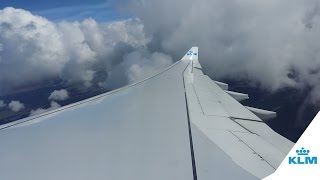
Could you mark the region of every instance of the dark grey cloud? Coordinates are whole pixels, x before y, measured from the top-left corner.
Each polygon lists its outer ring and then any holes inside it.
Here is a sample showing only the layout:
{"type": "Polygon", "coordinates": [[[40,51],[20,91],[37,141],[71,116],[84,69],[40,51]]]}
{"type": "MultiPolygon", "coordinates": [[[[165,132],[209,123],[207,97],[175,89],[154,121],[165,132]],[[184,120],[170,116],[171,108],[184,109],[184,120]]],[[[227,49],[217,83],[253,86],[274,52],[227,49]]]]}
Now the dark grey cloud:
{"type": "Polygon", "coordinates": [[[308,0],[310,1],[306,1],[306,6],[308,10],[307,10],[305,15],[303,19],[304,25],[305,23],[306,28],[312,29],[314,25],[315,21],[320,21],[316,19],[318,19],[320,14],[320,2],[317,0],[308,0]]]}
{"type": "Polygon", "coordinates": [[[176,2],[179,6],[172,7],[172,2],[168,0],[160,1],[153,0],[147,1],[137,1],[131,2],[132,11],[139,17],[144,24],[147,35],[161,37],[156,39],[159,46],[165,51],[177,56],[181,54],[192,45],[200,47],[201,59],[211,77],[222,78],[227,77],[238,78],[239,76],[259,83],[266,88],[270,90],[275,90],[284,87],[295,87],[304,86],[306,80],[314,85],[310,72],[314,68],[319,66],[319,41],[314,41],[319,33],[319,18],[314,17],[318,12],[317,1],[279,1],[273,0],[264,2],[247,0],[239,1],[209,0],[201,0],[196,2],[189,0],[176,2]],[[314,25],[313,28],[306,28],[306,18],[311,19],[314,25]],[[293,69],[299,76],[299,81],[289,76],[293,69]]]}
{"type": "MultiPolygon", "coordinates": [[[[152,37],[153,42],[158,48],[173,55],[177,59],[187,49],[191,46],[200,46],[201,62],[210,76],[217,79],[226,78],[251,80],[252,84],[260,85],[264,88],[273,91],[286,87],[302,89],[310,86],[316,92],[320,83],[319,79],[320,57],[320,43],[317,39],[320,32],[319,2],[315,0],[300,1],[294,0],[276,1],[278,0],[264,1],[244,0],[238,1],[208,0],[190,1],[192,0],[176,1],[179,6],[173,6],[172,1],[166,0],[161,1],[151,0],[146,1],[142,0],[130,2],[128,7],[144,24],[147,37],[152,37]]],[[[312,99],[318,99],[318,93],[311,90],[312,99]]]]}

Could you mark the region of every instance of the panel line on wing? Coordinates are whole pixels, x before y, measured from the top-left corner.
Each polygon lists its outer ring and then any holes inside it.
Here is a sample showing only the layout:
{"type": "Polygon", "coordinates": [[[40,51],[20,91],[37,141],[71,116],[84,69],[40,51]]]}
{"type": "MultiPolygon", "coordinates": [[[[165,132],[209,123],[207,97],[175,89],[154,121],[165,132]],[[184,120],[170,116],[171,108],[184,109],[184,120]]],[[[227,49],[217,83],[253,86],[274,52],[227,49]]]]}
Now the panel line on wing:
{"type": "Polygon", "coordinates": [[[255,133],[251,131],[247,128],[236,121],[232,118],[230,118],[231,120],[240,126],[244,129],[251,133],[255,134],[255,133]]]}
{"type": "Polygon", "coordinates": [[[253,151],[253,152],[261,158],[261,160],[265,161],[266,163],[274,169],[276,170],[276,168],[265,159],[264,158],[264,157],[257,152],[252,148],[245,142],[239,137],[236,135],[231,131],[228,131],[237,138],[238,138],[239,142],[240,141],[253,151]]]}
{"type": "Polygon", "coordinates": [[[201,108],[203,114],[205,114],[201,103],[197,93],[196,92],[195,88],[192,82],[191,84],[192,88],[194,93],[201,108]]]}
{"type": "Polygon", "coordinates": [[[230,118],[234,120],[234,119],[246,121],[250,121],[259,122],[263,122],[261,121],[260,121],[252,119],[243,118],[235,117],[230,116],[230,118]]]}
{"type": "Polygon", "coordinates": [[[185,71],[192,62],[192,60],[182,73],[183,84],[185,91],[184,90],[185,100],[187,114],[188,126],[189,137],[190,145],[191,158],[192,162],[193,176],[194,180],[197,180],[197,173],[195,160],[193,144],[192,133],[190,120],[188,104],[187,99],[186,87],[185,83],[184,74],[185,71]]]}

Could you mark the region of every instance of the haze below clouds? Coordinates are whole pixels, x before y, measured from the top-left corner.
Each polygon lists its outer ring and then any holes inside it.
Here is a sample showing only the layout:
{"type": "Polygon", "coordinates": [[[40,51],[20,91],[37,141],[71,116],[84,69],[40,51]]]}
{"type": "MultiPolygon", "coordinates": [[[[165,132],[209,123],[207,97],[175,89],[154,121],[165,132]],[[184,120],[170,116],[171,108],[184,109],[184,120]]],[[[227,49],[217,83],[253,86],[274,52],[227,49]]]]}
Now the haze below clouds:
{"type": "Polygon", "coordinates": [[[180,59],[191,46],[200,46],[200,60],[208,75],[215,79],[232,79],[249,81],[252,86],[258,86],[269,91],[273,92],[283,88],[294,88],[302,91],[308,89],[310,93],[306,98],[306,102],[319,105],[320,99],[319,91],[320,87],[320,41],[318,41],[320,32],[320,3],[316,0],[272,0],[266,1],[244,0],[200,0],[196,2],[189,0],[178,0],[174,2],[177,6],[173,5],[171,1],[144,0],[130,1],[123,0],[117,3],[122,11],[134,15],[134,18],[106,23],[99,23],[92,19],[68,22],[51,22],[44,17],[36,16],[25,10],[9,8],[0,11],[0,84],[6,84],[0,88],[0,94],[31,84],[41,83],[45,80],[59,78],[69,83],[82,83],[85,87],[96,86],[104,86],[111,89],[125,85],[146,77],[180,59]]]}

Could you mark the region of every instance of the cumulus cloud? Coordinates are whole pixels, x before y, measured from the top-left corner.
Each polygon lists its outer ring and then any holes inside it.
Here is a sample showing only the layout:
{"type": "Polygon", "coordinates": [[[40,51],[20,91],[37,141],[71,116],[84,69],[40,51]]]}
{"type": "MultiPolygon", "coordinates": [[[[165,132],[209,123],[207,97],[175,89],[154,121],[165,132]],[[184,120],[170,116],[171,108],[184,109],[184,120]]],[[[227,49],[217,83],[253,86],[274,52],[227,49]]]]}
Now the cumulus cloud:
{"type": "Polygon", "coordinates": [[[6,105],[3,100],[0,100],[0,108],[6,107],[6,105]]]}
{"type": "Polygon", "coordinates": [[[69,94],[67,90],[63,89],[59,90],[55,90],[52,92],[48,98],[50,100],[61,101],[65,100],[69,98],[69,94]]]}
{"type": "Polygon", "coordinates": [[[91,86],[106,81],[108,73],[113,67],[123,61],[123,56],[139,48],[144,48],[148,41],[144,34],[142,23],[137,19],[130,19],[121,21],[106,23],[98,23],[92,19],[86,19],[80,22],[61,22],[55,23],[48,20],[46,18],[34,15],[24,9],[4,8],[0,13],[0,84],[7,84],[0,87],[0,93],[6,92],[10,90],[43,82],[45,80],[59,78],[69,83],[81,83],[85,86],[91,86]]]}
{"type": "Polygon", "coordinates": [[[45,112],[53,110],[58,108],[61,107],[57,102],[53,101],[51,101],[50,107],[46,109],[40,108],[39,108],[35,110],[31,110],[30,115],[31,116],[32,116],[44,113],[45,112]]]}
{"type": "Polygon", "coordinates": [[[24,104],[19,101],[12,101],[8,104],[8,108],[9,107],[11,111],[16,112],[18,112],[24,109],[25,108],[24,104]]]}

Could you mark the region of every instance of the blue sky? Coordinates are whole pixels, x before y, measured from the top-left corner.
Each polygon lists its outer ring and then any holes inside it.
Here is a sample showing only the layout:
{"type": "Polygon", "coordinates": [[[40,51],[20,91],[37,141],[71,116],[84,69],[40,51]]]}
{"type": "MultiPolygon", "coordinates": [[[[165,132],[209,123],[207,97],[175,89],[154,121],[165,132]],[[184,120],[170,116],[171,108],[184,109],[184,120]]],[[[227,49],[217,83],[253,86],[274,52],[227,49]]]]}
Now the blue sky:
{"type": "Polygon", "coordinates": [[[24,9],[29,11],[37,15],[43,16],[50,20],[55,22],[64,20],[67,21],[81,20],[90,17],[94,19],[99,22],[105,22],[117,20],[127,18],[124,15],[119,13],[116,9],[114,3],[116,1],[110,0],[76,0],[78,1],[70,0],[58,0],[54,1],[32,0],[0,0],[0,9],[3,9],[5,7],[11,7],[24,9]]]}

